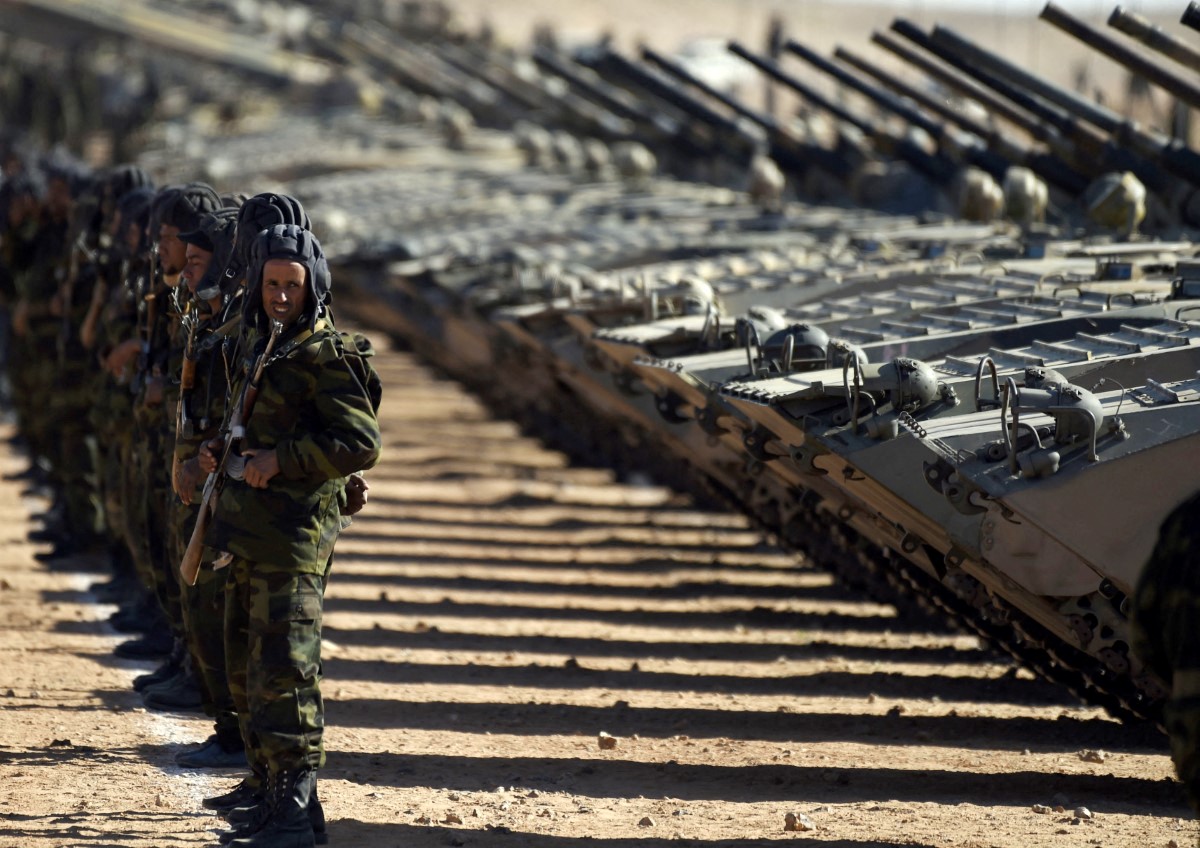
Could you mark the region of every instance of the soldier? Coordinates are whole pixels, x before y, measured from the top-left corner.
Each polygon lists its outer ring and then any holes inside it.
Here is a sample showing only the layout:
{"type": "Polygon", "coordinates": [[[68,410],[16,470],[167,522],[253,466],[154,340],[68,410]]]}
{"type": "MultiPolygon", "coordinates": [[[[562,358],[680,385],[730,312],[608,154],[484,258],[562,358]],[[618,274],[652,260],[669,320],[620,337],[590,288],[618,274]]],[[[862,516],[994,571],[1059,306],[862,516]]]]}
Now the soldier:
{"type": "MultiPolygon", "coordinates": [[[[182,278],[189,292],[190,306],[183,325],[186,332],[177,408],[172,483],[176,498],[172,505],[168,534],[172,563],[179,564],[196,521],[204,475],[199,465],[198,446],[217,436],[225,411],[228,380],[221,343],[232,332],[236,332],[239,321],[225,327],[218,325],[225,297],[221,285],[233,249],[237,209],[224,208],[203,218],[198,229],[180,235],[186,246],[186,260],[182,278]]],[[[225,672],[223,620],[226,571],[201,568],[195,586],[184,586],[182,598],[186,637],[192,665],[198,678],[205,712],[214,719],[214,733],[200,748],[181,752],[175,759],[180,766],[195,768],[239,766],[247,761],[235,706],[225,672]]],[[[157,694],[152,706],[172,706],[172,692],[157,694]]]]}
{"type": "MultiPolygon", "coordinates": [[[[378,398],[364,382],[328,316],[331,278],[318,242],[310,233],[294,225],[278,225],[258,235],[247,277],[243,323],[252,338],[249,361],[263,364],[260,388],[242,440],[243,473],[227,480],[204,543],[222,553],[217,563],[229,568],[226,599],[226,662],[232,690],[245,692],[245,703],[238,703],[248,750],[260,751],[266,766],[265,783],[253,814],[233,834],[232,845],[257,848],[309,847],[324,835],[324,819],[316,793],[316,772],[324,763],[322,698],[319,690],[322,601],[335,541],[343,523],[339,505],[348,476],[375,464],[382,443],[374,410],[378,398]]],[[[201,449],[202,466],[209,473],[217,471],[219,442],[210,442],[201,449]]],[[[256,369],[248,367],[235,377],[235,398],[256,369]]]]}
{"type": "Polygon", "coordinates": [[[1162,678],[1170,691],[1164,709],[1164,721],[1171,740],[1172,758],[1192,808],[1200,815],[1200,628],[1200,569],[1196,564],[1200,551],[1200,492],[1174,510],[1161,525],[1157,543],[1140,577],[1135,591],[1132,624],[1133,650],[1148,667],[1162,678]]]}
{"type": "MultiPolygon", "coordinates": [[[[168,655],[176,641],[184,638],[183,613],[175,563],[169,561],[166,541],[167,515],[171,497],[170,463],[174,447],[175,385],[168,366],[173,332],[177,330],[178,316],[172,317],[173,295],[185,263],[185,244],[178,238],[182,232],[196,229],[202,217],[219,207],[219,198],[212,188],[199,182],[161,192],[151,215],[151,234],[157,238],[157,258],[161,279],[146,279],[149,290],[140,294],[138,331],[139,359],[135,381],[133,461],[127,481],[130,538],[139,573],[152,586],[166,624],[147,632],[143,639],[117,647],[119,657],[159,657],[168,655]]],[[[198,708],[201,703],[199,686],[189,662],[184,662],[175,676],[146,688],[142,697],[151,699],[151,690],[172,689],[172,708],[198,708]]]]}

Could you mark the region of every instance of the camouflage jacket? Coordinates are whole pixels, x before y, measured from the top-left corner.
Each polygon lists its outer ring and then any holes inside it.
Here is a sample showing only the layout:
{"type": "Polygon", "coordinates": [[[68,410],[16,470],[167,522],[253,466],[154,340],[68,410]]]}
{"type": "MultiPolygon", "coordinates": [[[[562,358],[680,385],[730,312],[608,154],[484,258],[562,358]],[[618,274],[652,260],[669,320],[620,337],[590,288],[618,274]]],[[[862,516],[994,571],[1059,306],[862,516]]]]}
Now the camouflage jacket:
{"type": "MultiPolygon", "coordinates": [[[[265,489],[254,489],[242,481],[227,479],[205,539],[205,545],[257,562],[265,562],[307,573],[324,573],[341,525],[339,500],[347,475],[373,467],[381,452],[381,436],[371,402],[341,354],[336,331],[321,324],[311,336],[285,335],[265,368],[256,404],[246,424],[245,448],[276,449],[280,470],[265,489]]],[[[254,356],[250,356],[235,375],[232,397],[239,398],[254,356]]],[[[261,339],[251,347],[256,353],[264,347],[261,339]]]]}

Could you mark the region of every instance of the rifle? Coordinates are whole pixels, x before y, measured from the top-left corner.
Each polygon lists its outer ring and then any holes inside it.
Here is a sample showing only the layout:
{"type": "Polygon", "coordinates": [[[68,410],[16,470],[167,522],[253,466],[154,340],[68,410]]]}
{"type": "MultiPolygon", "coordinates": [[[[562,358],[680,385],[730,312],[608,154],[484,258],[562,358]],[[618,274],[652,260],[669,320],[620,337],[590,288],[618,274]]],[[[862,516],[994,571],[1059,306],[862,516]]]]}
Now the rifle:
{"type": "Polygon", "coordinates": [[[262,376],[274,346],[283,329],[281,322],[272,320],[271,332],[264,349],[255,362],[250,378],[242,389],[240,401],[234,409],[230,418],[221,455],[215,470],[209,474],[202,492],[199,509],[195,525],[179,568],[181,576],[188,586],[196,584],[203,553],[203,539],[213,515],[234,451],[235,444],[239,444],[245,436],[246,424],[255,404],[262,376]]]}

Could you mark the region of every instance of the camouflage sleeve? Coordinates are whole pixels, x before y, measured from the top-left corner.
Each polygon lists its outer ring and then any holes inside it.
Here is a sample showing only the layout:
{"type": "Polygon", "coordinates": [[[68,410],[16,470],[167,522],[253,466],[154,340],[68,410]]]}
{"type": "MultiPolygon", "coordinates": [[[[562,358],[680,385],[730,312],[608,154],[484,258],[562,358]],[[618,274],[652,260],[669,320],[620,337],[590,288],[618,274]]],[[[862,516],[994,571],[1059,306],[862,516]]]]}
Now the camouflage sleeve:
{"type": "Polygon", "coordinates": [[[378,459],[381,449],[381,436],[375,415],[356,378],[343,358],[333,353],[333,345],[323,345],[314,396],[315,409],[322,426],[305,432],[294,438],[281,440],[275,446],[282,476],[288,479],[337,479],[372,467],[378,459]]]}

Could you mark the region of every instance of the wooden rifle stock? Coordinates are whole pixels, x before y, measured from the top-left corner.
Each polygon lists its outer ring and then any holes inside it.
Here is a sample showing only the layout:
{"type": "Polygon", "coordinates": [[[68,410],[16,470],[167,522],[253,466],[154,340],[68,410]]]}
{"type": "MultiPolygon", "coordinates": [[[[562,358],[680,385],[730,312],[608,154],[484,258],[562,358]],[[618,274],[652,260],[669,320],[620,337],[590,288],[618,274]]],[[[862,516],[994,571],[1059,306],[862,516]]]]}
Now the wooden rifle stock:
{"type": "Polygon", "coordinates": [[[276,341],[283,330],[282,323],[273,320],[271,332],[263,352],[257,359],[250,378],[242,392],[241,401],[232,413],[220,460],[216,469],[208,475],[202,493],[195,525],[179,567],[180,575],[187,585],[192,586],[197,581],[204,549],[203,539],[215,510],[224,480],[229,458],[233,452],[234,444],[244,436],[244,429],[255,403],[261,378],[276,341]]]}

